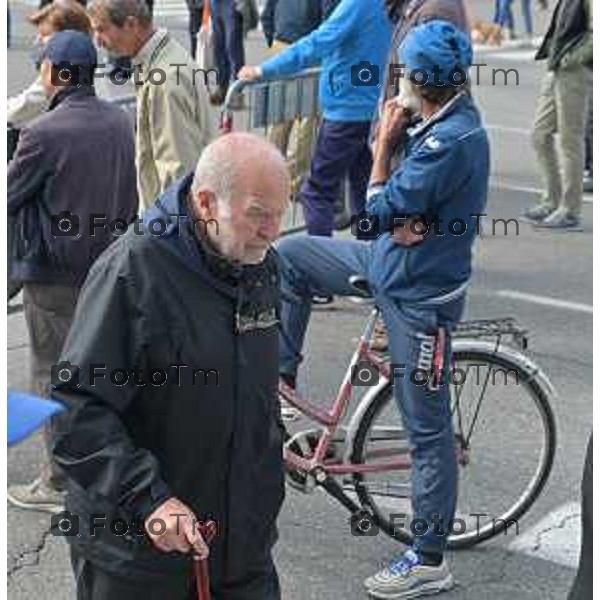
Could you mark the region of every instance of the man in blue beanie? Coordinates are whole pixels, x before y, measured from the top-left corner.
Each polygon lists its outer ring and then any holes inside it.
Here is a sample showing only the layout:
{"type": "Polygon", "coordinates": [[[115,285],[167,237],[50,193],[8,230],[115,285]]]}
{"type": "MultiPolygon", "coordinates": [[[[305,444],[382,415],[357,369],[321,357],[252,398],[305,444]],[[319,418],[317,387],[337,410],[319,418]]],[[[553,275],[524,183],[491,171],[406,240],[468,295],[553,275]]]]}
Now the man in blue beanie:
{"type": "Polygon", "coordinates": [[[364,583],[370,595],[376,598],[412,598],[452,588],[453,579],[444,556],[448,529],[454,516],[457,488],[457,460],[449,389],[432,354],[449,365],[450,333],[461,316],[471,271],[472,247],[477,234],[478,217],[484,210],[487,198],[489,171],[489,151],[487,135],[467,88],[467,71],[473,59],[469,37],[449,22],[436,20],[416,27],[407,36],[402,47],[403,64],[421,101],[421,120],[415,124],[395,98],[386,102],[374,146],[373,165],[367,197],[367,211],[355,221],[355,228],[367,233],[370,242],[301,235],[287,237],[279,243],[284,294],[280,356],[280,378],[294,388],[302,345],[311,312],[311,298],[315,295],[357,295],[348,278],[354,275],[363,276],[381,310],[390,341],[391,363],[404,365],[407,375],[427,366],[428,379],[437,385],[419,385],[411,378],[395,374],[394,393],[410,442],[411,460],[413,523],[426,523],[410,549],[364,583]],[[402,152],[404,157],[396,168],[391,167],[402,152]],[[460,223],[460,235],[450,224],[460,223]]]}

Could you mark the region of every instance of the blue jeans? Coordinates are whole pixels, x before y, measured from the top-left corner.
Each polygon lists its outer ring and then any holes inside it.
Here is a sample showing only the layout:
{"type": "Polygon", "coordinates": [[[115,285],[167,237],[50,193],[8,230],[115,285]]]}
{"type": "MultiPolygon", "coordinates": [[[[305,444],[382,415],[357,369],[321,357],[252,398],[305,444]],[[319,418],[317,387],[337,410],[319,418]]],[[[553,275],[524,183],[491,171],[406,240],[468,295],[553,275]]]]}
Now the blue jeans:
{"type": "Polygon", "coordinates": [[[514,29],[514,18],[512,12],[512,6],[513,0],[499,0],[498,5],[497,19],[497,23],[501,26],[506,28],[513,32],[514,29]]]}
{"type": "MultiPolygon", "coordinates": [[[[400,305],[384,296],[376,295],[376,302],[381,310],[389,338],[392,363],[404,365],[403,375],[397,372],[394,383],[395,398],[409,436],[412,463],[413,519],[423,519],[431,524],[438,517],[445,534],[454,516],[457,488],[457,467],[454,436],[448,385],[443,385],[436,391],[412,383],[408,375],[418,368],[424,341],[430,340],[440,326],[450,331],[459,319],[463,309],[463,298],[441,305],[400,305]]],[[[349,276],[357,274],[368,277],[371,266],[371,243],[314,236],[297,235],[284,238],[278,245],[277,249],[282,259],[282,286],[284,293],[282,309],[282,328],[280,358],[280,373],[295,374],[301,359],[301,351],[310,316],[313,295],[335,295],[348,296],[356,293],[348,283],[349,276]]],[[[414,547],[419,552],[444,552],[446,537],[430,526],[426,533],[415,538],[414,547]]],[[[445,364],[448,364],[450,345],[448,340],[445,364]]]]}
{"type": "MultiPolygon", "coordinates": [[[[513,0],[496,0],[496,13],[494,21],[503,27],[507,27],[510,31],[514,31],[515,24],[512,9],[513,0]]],[[[524,22],[524,28],[527,35],[532,35],[533,31],[533,22],[532,5],[531,0],[521,0],[521,10],[524,22]]]]}

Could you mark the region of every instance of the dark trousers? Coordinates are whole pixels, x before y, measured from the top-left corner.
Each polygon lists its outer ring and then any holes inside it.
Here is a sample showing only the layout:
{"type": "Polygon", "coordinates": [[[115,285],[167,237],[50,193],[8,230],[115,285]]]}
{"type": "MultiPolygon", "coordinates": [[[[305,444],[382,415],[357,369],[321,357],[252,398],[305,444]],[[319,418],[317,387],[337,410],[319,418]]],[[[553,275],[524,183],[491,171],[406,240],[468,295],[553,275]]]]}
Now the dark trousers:
{"type": "MultiPolygon", "coordinates": [[[[43,397],[49,396],[51,383],[51,369],[59,360],[61,351],[72,322],[79,293],[79,288],[61,285],[40,284],[27,282],[23,286],[23,301],[25,317],[30,340],[30,382],[33,393],[43,397]]],[[[48,465],[42,472],[42,476],[49,484],[58,489],[64,488],[65,476],[52,458],[49,450],[50,438],[50,424],[44,430],[48,454],[48,465]]]]}
{"type": "Polygon", "coordinates": [[[196,7],[189,7],[189,24],[188,22],[190,38],[190,54],[195,61],[197,46],[197,36],[201,26],[202,16],[203,10],[202,6],[196,7]]]}
{"type": "Polygon", "coordinates": [[[213,32],[214,49],[216,66],[218,73],[218,82],[220,86],[226,87],[232,79],[236,78],[239,71],[245,63],[243,28],[243,19],[241,13],[235,10],[234,0],[210,0],[213,32]]]}
{"type": "Polygon", "coordinates": [[[585,169],[591,173],[593,172],[593,104],[591,92],[590,93],[590,99],[588,105],[588,112],[586,124],[585,143],[585,169]]]}
{"type": "MultiPolygon", "coordinates": [[[[148,581],[119,577],[102,569],[87,559],[77,554],[71,546],[71,560],[77,587],[76,600],[198,600],[195,583],[191,576],[187,579],[177,578],[160,580],[156,578],[148,581]]],[[[269,569],[243,581],[216,589],[211,580],[211,592],[212,600],[281,600],[281,596],[278,577],[273,565],[269,569]]]]}
{"type": "Polygon", "coordinates": [[[567,600],[592,600],[593,594],[593,445],[592,436],[590,436],[586,457],[581,488],[582,498],[582,539],[578,572],[567,600]]]}
{"type": "Polygon", "coordinates": [[[310,169],[310,173],[302,188],[300,197],[303,207],[305,221],[309,235],[331,236],[334,228],[334,212],[335,204],[347,175],[349,179],[352,214],[357,214],[364,209],[366,192],[372,167],[372,156],[368,142],[371,122],[338,122],[323,119],[319,130],[315,150],[310,169]]]}

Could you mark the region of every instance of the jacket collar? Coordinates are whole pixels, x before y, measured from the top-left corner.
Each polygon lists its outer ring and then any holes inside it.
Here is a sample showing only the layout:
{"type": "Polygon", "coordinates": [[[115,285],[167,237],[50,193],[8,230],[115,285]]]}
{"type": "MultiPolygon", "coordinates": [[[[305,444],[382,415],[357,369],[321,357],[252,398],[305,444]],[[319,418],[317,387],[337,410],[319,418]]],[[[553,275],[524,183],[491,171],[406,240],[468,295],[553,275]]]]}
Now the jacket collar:
{"type": "Polygon", "coordinates": [[[132,65],[141,69],[149,67],[153,64],[161,50],[162,50],[169,40],[169,34],[167,30],[163,28],[159,28],[153,32],[153,33],[138,52],[132,59],[132,65]]]}
{"type": "Polygon", "coordinates": [[[455,110],[459,106],[463,104],[463,100],[468,96],[464,91],[458,93],[441,108],[432,115],[426,119],[424,119],[417,123],[414,127],[409,129],[407,133],[410,138],[413,138],[420,135],[432,126],[445,118],[455,110]]]}
{"type": "Polygon", "coordinates": [[[169,247],[174,250],[187,265],[204,276],[208,276],[215,285],[230,295],[236,295],[240,287],[249,288],[265,286],[276,281],[276,265],[273,249],[269,251],[264,261],[256,265],[245,265],[222,256],[207,242],[197,236],[197,229],[194,225],[188,200],[193,174],[189,174],[175,183],[159,197],[154,207],[143,214],[144,225],[157,218],[166,221],[167,225],[163,235],[154,237],[169,243],[169,247]]]}
{"type": "Polygon", "coordinates": [[[52,110],[57,106],[68,99],[95,95],[95,90],[93,86],[86,85],[82,85],[77,87],[70,87],[60,88],[52,97],[48,107],[48,111],[52,110]]]}

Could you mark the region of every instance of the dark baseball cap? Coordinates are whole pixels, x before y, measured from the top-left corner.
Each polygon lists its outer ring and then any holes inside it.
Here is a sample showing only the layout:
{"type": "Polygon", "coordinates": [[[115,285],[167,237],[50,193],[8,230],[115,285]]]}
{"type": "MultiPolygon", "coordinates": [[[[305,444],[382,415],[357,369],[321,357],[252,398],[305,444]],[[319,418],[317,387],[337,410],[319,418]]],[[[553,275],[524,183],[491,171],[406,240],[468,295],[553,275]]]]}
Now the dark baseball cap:
{"type": "Polygon", "coordinates": [[[53,65],[59,65],[65,63],[81,67],[95,67],[97,64],[97,52],[90,36],[80,31],[70,30],[63,30],[52,35],[41,51],[40,60],[47,60],[53,65]]]}

